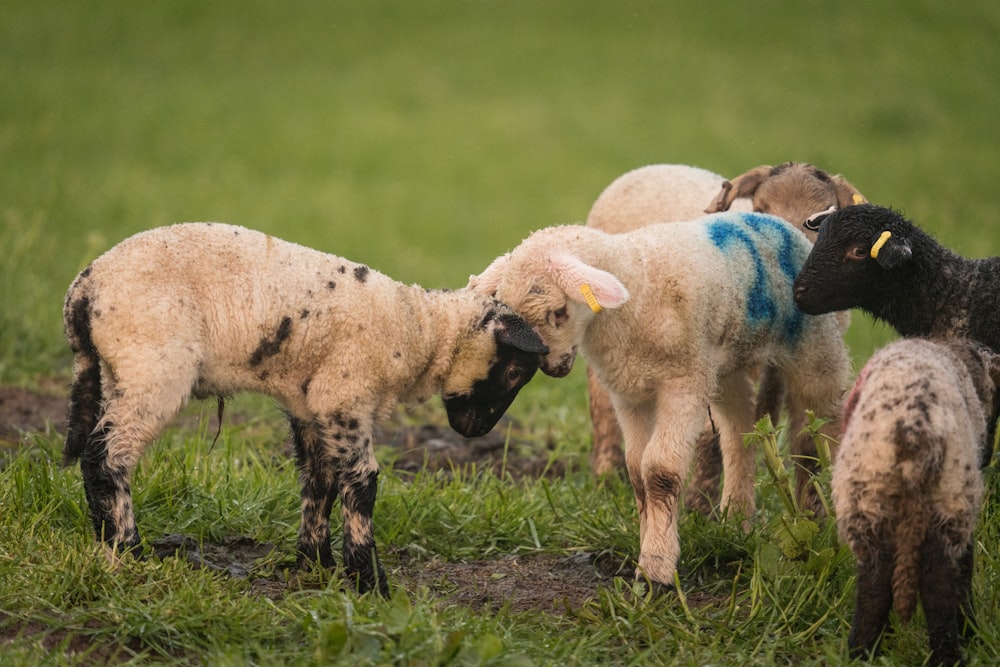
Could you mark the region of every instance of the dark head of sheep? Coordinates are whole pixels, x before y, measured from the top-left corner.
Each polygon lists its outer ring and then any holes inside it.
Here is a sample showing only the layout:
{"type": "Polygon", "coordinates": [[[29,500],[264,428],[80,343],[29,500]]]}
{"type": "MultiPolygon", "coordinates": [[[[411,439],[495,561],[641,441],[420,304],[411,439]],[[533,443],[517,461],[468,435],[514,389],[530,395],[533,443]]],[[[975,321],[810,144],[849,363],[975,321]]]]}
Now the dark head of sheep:
{"type": "Polygon", "coordinates": [[[950,251],[894,210],[872,205],[849,206],[832,213],[823,220],[816,243],[795,281],[794,298],[799,309],[808,314],[815,315],[857,307],[894,327],[902,335],[965,335],[980,340],[995,350],[1000,349],[1000,311],[995,307],[1000,294],[1000,258],[968,260],[950,251]]]}
{"type": "Polygon", "coordinates": [[[490,431],[511,404],[521,388],[531,379],[538,369],[541,357],[549,352],[537,333],[515,314],[508,312],[496,317],[495,339],[496,343],[496,359],[489,368],[489,373],[487,377],[476,380],[466,393],[444,393],[443,400],[450,426],[465,437],[478,437],[490,431]]]}

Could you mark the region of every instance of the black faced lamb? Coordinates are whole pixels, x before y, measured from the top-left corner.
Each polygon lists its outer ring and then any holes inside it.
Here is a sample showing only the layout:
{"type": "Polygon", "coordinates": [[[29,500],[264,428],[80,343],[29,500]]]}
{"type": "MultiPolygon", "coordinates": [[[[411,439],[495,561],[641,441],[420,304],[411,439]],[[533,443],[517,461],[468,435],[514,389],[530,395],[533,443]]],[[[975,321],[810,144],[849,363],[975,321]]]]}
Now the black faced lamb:
{"type": "Polygon", "coordinates": [[[95,533],[114,549],[137,552],[141,545],[133,511],[129,478],[142,452],[192,395],[201,398],[251,390],[277,398],[289,417],[302,487],[298,556],[332,567],[329,516],[336,499],[342,503],[344,569],[362,592],[374,589],[385,595],[389,588],[377,556],[372,522],[378,467],[373,452],[373,428],[399,402],[420,402],[440,392],[452,427],[467,437],[489,431],[537,369],[540,354],[547,351],[537,334],[506,305],[470,291],[431,291],[397,282],[365,266],[240,227],[209,223],[189,223],[154,229],[126,239],[84,269],[69,288],[64,305],[65,331],[76,358],[64,455],[67,464],[79,459],[95,533]]]}
{"type": "MultiPolygon", "coordinates": [[[[812,224],[818,214],[866,201],[863,195],[842,176],[830,174],[808,163],[786,162],[776,166],[760,165],[730,180],[705,169],[679,164],[657,164],[635,169],[620,176],[601,193],[588,214],[586,225],[611,233],[625,232],[655,223],[691,220],[708,213],[751,210],[776,215],[799,227],[812,242],[818,229],[812,224]]],[[[622,438],[610,397],[588,366],[589,401],[593,434],[591,468],[597,475],[623,468],[622,438]]],[[[685,493],[685,505],[708,514],[717,502],[722,463],[717,434],[709,426],[699,440],[694,471],[685,493]]],[[[777,374],[764,367],[756,402],[758,416],[769,414],[777,421],[784,390],[776,380],[777,374]]],[[[820,510],[818,502],[812,502],[812,509],[820,510]]],[[[850,320],[844,315],[844,329],[850,320]]]]}
{"type": "Polygon", "coordinates": [[[894,210],[872,205],[851,206],[830,214],[822,223],[816,243],[795,281],[795,302],[803,312],[814,315],[857,307],[892,326],[901,335],[963,336],[976,339],[1000,353],[1000,257],[967,260],[946,248],[894,210]]]}
{"type": "Polygon", "coordinates": [[[973,530],[979,514],[983,487],[980,469],[991,453],[1000,400],[995,387],[1000,380],[1000,358],[980,343],[958,338],[932,340],[912,338],[899,340],[877,351],[861,372],[844,410],[844,428],[832,475],[832,492],[840,537],[851,547],[857,564],[856,602],[848,648],[855,657],[876,652],[893,607],[904,622],[910,619],[919,595],[927,621],[933,664],[953,664],[961,660],[961,638],[972,619],[973,530]]]}
{"type": "Polygon", "coordinates": [[[504,300],[539,332],[549,351],[540,364],[543,372],[556,377],[567,375],[579,350],[610,393],[624,433],[626,462],[640,515],[640,553],[637,574],[668,586],[672,585],[679,555],[676,504],[709,408],[719,428],[724,466],[723,505],[748,517],[754,510],[754,452],[743,445],[743,434],[753,429],[754,411],[750,374],[766,362],[779,368],[797,415],[811,407],[821,416],[837,418],[850,375],[850,363],[836,316],[803,317],[792,303],[791,282],[812,246],[801,232],[780,218],[752,213],[727,213],[694,221],[651,225],[623,234],[610,234],[579,224],[540,229],[469,282],[469,287],[504,300]]]}

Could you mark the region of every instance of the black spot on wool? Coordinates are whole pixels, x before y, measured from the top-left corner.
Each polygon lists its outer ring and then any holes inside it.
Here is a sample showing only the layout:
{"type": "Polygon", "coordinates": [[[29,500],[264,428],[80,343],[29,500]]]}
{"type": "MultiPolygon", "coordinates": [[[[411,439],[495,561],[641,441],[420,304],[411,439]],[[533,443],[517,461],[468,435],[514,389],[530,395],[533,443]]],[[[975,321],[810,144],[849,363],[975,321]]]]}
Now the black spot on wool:
{"type": "Polygon", "coordinates": [[[280,351],[282,344],[290,337],[292,321],[290,317],[286,316],[282,319],[272,339],[265,337],[261,339],[256,350],[252,354],[249,362],[251,366],[257,366],[267,358],[277,355],[280,351]]]}
{"type": "Polygon", "coordinates": [[[369,267],[362,265],[354,268],[354,276],[357,281],[361,283],[366,282],[369,272],[369,267]]]}

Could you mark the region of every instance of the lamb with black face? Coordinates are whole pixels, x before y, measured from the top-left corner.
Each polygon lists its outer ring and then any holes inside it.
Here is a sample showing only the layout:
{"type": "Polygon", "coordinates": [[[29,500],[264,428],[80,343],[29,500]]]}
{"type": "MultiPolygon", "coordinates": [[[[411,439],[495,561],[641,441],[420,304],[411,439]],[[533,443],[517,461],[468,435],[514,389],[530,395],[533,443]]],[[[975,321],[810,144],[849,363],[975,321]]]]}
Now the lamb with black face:
{"type": "Polygon", "coordinates": [[[503,315],[498,318],[500,326],[496,329],[495,338],[497,346],[495,360],[491,365],[487,377],[476,381],[468,393],[444,395],[443,401],[451,428],[465,437],[476,437],[486,434],[492,429],[514,400],[520,389],[530,381],[538,369],[541,358],[548,350],[536,333],[519,317],[511,315],[503,315]]]}

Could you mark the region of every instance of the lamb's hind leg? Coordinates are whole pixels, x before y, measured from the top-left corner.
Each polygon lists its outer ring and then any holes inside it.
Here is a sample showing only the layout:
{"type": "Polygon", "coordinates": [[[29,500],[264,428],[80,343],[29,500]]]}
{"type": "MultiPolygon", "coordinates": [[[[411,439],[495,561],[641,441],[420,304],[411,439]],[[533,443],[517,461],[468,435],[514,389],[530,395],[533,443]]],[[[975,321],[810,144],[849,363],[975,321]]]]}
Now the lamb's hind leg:
{"type": "Polygon", "coordinates": [[[335,462],[328,453],[326,444],[321,435],[318,425],[313,421],[289,417],[301,486],[301,518],[297,551],[300,563],[308,560],[317,562],[324,567],[331,568],[336,564],[331,551],[329,522],[332,506],[338,492],[338,479],[335,462]]]}
{"type": "Polygon", "coordinates": [[[687,484],[684,497],[684,505],[689,509],[697,511],[706,516],[712,515],[720,500],[720,492],[719,488],[723,470],[723,460],[719,434],[711,420],[706,420],[706,424],[697,442],[694,467],[687,484]]]}
{"type": "Polygon", "coordinates": [[[745,520],[755,512],[754,486],[755,472],[754,449],[744,445],[743,434],[752,430],[754,405],[752,383],[747,374],[739,372],[720,379],[718,397],[712,401],[712,414],[719,431],[724,473],[721,507],[745,520]]]}
{"type": "Polygon", "coordinates": [[[103,390],[106,400],[104,412],[85,444],[80,460],[84,486],[96,535],[113,548],[128,551],[135,551],[141,542],[136,525],[130,487],[130,477],[145,447],[154,440],[187,399],[187,391],[191,385],[155,386],[127,385],[115,379],[107,367],[102,367],[103,390]]]}
{"type": "Polygon", "coordinates": [[[848,641],[849,652],[852,658],[877,655],[882,636],[887,626],[893,600],[892,587],[892,571],[893,565],[892,552],[879,546],[885,543],[885,529],[873,527],[865,532],[864,539],[871,540],[870,534],[878,536],[871,546],[866,545],[855,547],[855,556],[857,567],[857,575],[854,611],[848,641]]]}
{"type": "Polygon", "coordinates": [[[623,468],[625,463],[623,450],[622,435],[611,399],[606,389],[601,384],[593,370],[588,367],[589,405],[592,425],[593,447],[591,454],[591,467],[594,474],[599,475],[613,473],[623,468]]]}
{"type": "MultiPolygon", "coordinates": [[[[954,545],[950,544],[943,530],[930,530],[920,554],[920,595],[927,623],[931,653],[930,665],[947,665],[964,664],[961,651],[962,637],[962,614],[967,603],[965,575],[971,573],[971,562],[967,564],[953,558],[954,545]]],[[[965,552],[971,557],[971,548],[965,552]]]]}
{"type": "Polygon", "coordinates": [[[817,446],[811,433],[805,429],[805,410],[813,410],[816,416],[827,420],[819,432],[829,445],[831,459],[834,455],[839,432],[842,398],[838,383],[820,383],[813,379],[793,376],[788,376],[789,390],[787,396],[790,448],[796,473],[796,490],[801,507],[811,510],[818,516],[825,516],[826,510],[814,481],[821,468],[817,446]]]}

